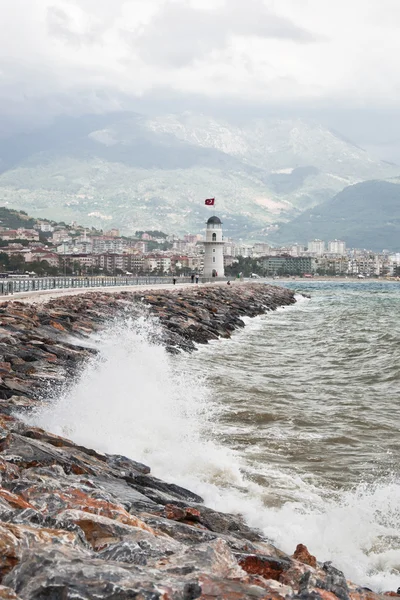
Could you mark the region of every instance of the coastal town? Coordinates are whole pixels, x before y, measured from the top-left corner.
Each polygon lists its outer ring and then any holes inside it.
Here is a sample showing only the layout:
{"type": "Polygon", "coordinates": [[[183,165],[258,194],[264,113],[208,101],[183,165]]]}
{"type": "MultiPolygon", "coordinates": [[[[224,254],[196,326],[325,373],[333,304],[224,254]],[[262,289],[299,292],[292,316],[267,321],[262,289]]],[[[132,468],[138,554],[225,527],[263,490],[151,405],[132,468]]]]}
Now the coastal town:
{"type": "MultiPolygon", "coordinates": [[[[103,231],[81,226],[76,223],[68,224],[27,218],[24,213],[16,213],[27,219],[27,225],[13,228],[6,225],[7,219],[0,219],[0,271],[35,275],[131,275],[184,276],[204,272],[204,236],[199,233],[180,236],[159,231],[137,231],[134,236],[121,235],[118,229],[103,231]]],[[[310,240],[307,245],[295,244],[283,247],[274,247],[264,242],[248,243],[223,237],[223,258],[225,274],[229,276],[297,276],[302,277],[325,276],[372,277],[398,277],[400,273],[400,252],[394,253],[384,249],[380,253],[358,248],[347,248],[345,242],[340,240],[310,240]]]]}

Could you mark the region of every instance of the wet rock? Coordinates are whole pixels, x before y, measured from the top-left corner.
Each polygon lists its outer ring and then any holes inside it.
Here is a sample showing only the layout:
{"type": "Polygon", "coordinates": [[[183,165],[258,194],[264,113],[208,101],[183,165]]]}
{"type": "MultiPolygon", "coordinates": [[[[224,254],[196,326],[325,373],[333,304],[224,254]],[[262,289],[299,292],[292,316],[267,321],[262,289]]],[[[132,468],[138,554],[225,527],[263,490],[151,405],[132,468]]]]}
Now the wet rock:
{"type": "Polygon", "coordinates": [[[281,558],[281,559],[271,556],[266,556],[250,554],[246,555],[237,555],[238,564],[242,567],[243,570],[252,575],[259,575],[267,579],[271,579],[279,581],[283,573],[289,570],[292,564],[290,560],[281,558]]]}
{"type": "Polygon", "coordinates": [[[259,541],[264,539],[260,533],[246,525],[241,517],[226,513],[222,513],[213,510],[203,505],[195,505],[200,514],[199,522],[201,523],[211,531],[223,534],[234,534],[244,538],[249,541],[259,541]]]}
{"type": "Polygon", "coordinates": [[[315,568],[317,567],[317,562],[315,556],[312,556],[309,552],[307,548],[307,547],[302,544],[298,544],[296,548],[294,555],[293,553],[293,558],[298,561],[315,568]]]}
{"type": "Polygon", "coordinates": [[[67,510],[58,514],[56,520],[62,528],[64,523],[71,522],[79,526],[82,530],[88,543],[96,550],[102,549],[104,547],[122,540],[123,538],[132,534],[132,529],[135,528],[143,530],[156,536],[155,530],[148,526],[141,520],[132,516],[130,521],[127,523],[93,513],[89,513],[82,510],[67,510]]]}
{"type": "Polygon", "coordinates": [[[254,600],[274,600],[275,598],[269,591],[257,585],[253,585],[234,581],[220,579],[215,577],[205,576],[201,576],[199,579],[199,583],[201,590],[201,596],[197,596],[203,600],[218,600],[222,599],[231,600],[241,600],[245,599],[254,600]]]}
{"type": "Polygon", "coordinates": [[[69,532],[53,529],[37,528],[25,525],[21,525],[10,523],[0,522],[0,580],[16,566],[19,562],[25,549],[31,548],[43,545],[52,545],[56,544],[63,545],[72,545],[76,544],[76,538],[75,534],[69,532]]]}
{"type": "Polygon", "coordinates": [[[0,585],[0,600],[21,600],[11,588],[0,585]]]}
{"type": "Polygon", "coordinates": [[[3,488],[0,488],[0,497],[8,503],[12,508],[19,509],[27,509],[34,508],[30,503],[25,500],[20,496],[9,491],[3,488]]]}
{"type": "Polygon", "coordinates": [[[139,475],[129,479],[128,477],[127,481],[131,482],[134,487],[139,490],[145,495],[153,499],[161,504],[166,504],[174,500],[192,502],[203,503],[203,499],[199,496],[191,491],[174,484],[170,484],[151,476],[143,476],[139,475]]]}
{"type": "Polygon", "coordinates": [[[170,574],[179,575],[184,575],[198,573],[206,573],[224,579],[239,579],[246,575],[240,567],[235,557],[224,540],[217,539],[211,542],[202,544],[195,547],[185,548],[182,551],[175,553],[169,557],[165,557],[158,561],[157,567],[170,574]]]}
{"type": "Polygon", "coordinates": [[[43,547],[33,555],[25,553],[20,564],[5,580],[5,583],[14,589],[24,598],[39,600],[46,598],[57,600],[79,599],[84,600],[102,599],[115,600],[135,599],[152,600],[166,599],[169,591],[165,586],[152,583],[149,576],[138,566],[130,565],[129,569],[124,568],[117,564],[91,558],[89,554],[82,551],[73,554],[66,548],[49,549],[43,547]]]}

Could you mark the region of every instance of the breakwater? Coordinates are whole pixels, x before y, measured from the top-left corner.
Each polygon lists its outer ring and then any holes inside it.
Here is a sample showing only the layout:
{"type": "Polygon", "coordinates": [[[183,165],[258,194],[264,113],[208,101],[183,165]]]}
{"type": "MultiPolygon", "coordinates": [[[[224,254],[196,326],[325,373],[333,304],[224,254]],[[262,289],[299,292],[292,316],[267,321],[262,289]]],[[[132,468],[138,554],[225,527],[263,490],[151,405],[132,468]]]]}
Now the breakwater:
{"type": "Polygon", "coordinates": [[[329,564],[320,564],[300,545],[292,557],[278,550],[256,530],[249,529],[239,516],[220,513],[205,507],[200,497],[188,490],[153,477],[149,467],[124,456],[102,454],[30,425],[29,411],[43,402],[45,389],[65,385],[84,362],[97,354],[86,340],[113,318],[137,317],[145,312],[157,316],[162,326],[155,344],[163,343],[170,352],[195,349],[196,345],[220,337],[229,337],[235,329],[244,325],[241,316],[252,316],[294,303],[294,293],[280,288],[261,285],[240,285],[228,287],[204,287],[175,292],[121,293],[110,296],[100,293],[62,298],[37,306],[11,302],[0,307],[0,395],[0,575],[1,579],[0,598],[115,598],[166,599],[257,598],[372,599],[374,594],[347,582],[343,574],[329,564]]]}

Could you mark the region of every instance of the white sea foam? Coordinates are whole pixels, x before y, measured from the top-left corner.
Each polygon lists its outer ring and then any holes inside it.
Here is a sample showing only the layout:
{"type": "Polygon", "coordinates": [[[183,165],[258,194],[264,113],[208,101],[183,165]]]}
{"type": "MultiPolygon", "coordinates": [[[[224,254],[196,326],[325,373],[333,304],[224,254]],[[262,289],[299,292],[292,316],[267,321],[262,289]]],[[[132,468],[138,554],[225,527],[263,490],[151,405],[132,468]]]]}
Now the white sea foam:
{"type": "Polygon", "coordinates": [[[378,590],[396,589],[400,584],[400,550],[397,544],[400,521],[400,484],[395,481],[382,482],[372,487],[360,486],[353,491],[334,495],[315,488],[304,480],[292,477],[291,486],[299,490],[298,502],[288,502],[281,507],[269,508],[266,502],[269,490],[245,478],[246,464],[234,451],[217,443],[213,434],[217,423],[218,408],[212,398],[212,392],[201,379],[189,370],[189,364],[177,357],[168,356],[164,349],[153,341],[158,325],[152,320],[139,319],[136,323],[128,320],[114,325],[93,339],[101,354],[87,364],[81,375],[57,401],[53,401],[45,411],[35,417],[35,423],[58,434],[69,437],[77,442],[104,452],[123,454],[150,465],[154,475],[186,486],[201,494],[209,505],[219,510],[242,513],[250,525],[259,527],[284,550],[291,553],[298,542],[305,543],[320,560],[332,560],[336,566],[343,569],[349,578],[378,590]]]}

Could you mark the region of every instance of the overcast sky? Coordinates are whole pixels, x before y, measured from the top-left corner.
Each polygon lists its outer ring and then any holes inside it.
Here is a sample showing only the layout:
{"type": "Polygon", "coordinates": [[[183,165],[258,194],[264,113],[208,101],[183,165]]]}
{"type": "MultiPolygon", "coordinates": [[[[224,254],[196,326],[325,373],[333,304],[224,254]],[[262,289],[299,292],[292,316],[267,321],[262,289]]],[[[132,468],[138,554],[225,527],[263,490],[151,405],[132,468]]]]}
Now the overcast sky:
{"type": "MultiPolygon", "coordinates": [[[[266,106],[283,106],[304,111],[343,112],[376,115],[382,121],[400,106],[400,0],[2,0],[0,26],[0,107],[4,115],[34,115],[44,111],[57,113],[125,107],[129,98],[160,95],[162,91],[174,98],[203,97],[206,105],[230,103],[238,107],[255,104],[266,106]]],[[[394,131],[387,144],[396,143],[394,131]]]]}

